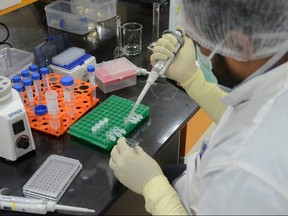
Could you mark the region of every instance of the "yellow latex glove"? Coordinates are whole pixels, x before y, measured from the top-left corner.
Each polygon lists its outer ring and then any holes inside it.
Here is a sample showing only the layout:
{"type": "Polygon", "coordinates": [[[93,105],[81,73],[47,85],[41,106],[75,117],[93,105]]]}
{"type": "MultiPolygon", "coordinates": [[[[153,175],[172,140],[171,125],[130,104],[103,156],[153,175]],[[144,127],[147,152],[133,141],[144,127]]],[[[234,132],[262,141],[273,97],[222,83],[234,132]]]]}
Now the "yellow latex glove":
{"type": "Polygon", "coordinates": [[[142,148],[138,146],[134,149],[128,146],[124,137],[122,137],[117,141],[117,145],[115,145],[111,152],[111,157],[109,163],[109,165],[114,172],[115,175],[120,182],[128,188],[138,194],[143,194],[143,189],[148,181],[154,177],[159,175],[163,175],[163,173],[157,162],[153,159],[146,153],[144,152],[142,148]]]}
{"type": "Polygon", "coordinates": [[[221,102],[220,99],[226,96],[228,94],[220,88],[217,84],[213,83],[207,82],[201,70],[202,69],[198,69],[190,79],[185,82],[181,85],[192,99],[200,106],[215,123],[218,123],[222,115],[225,111],[227,107],[227,105],[221,102]]]}
{"type": "Polygon", "coordinates": [[[187,215],[187,213],[181,202],[179,197],[177,193],[174,189],[169,183],[166,177],[162,175],[158,175],[149,181],[146,185],[144,189],[143,193],[145,200],[145,207],[147,211],[153,215],[187,215]]]}
{"type": "MultiPolygon", "coordinates": [[[[198,66],[196,65],[195,48],[194,44],[192,40],[186,36],[185,31],[182,27],[178,26],[177,29],[181,30],[183,35],[184,43],[169,66],[164,75],[168,78],[174,80],[180,84],[190,79],[197,70],[198,66]]],[[[157,42],[153,50],[153,54],[150,57],[151,64],[153,65],[159,60],[166,60],[174,56],[175,48],[177,41],[176,37],[171,34],[164,34],[157,42]]]]}

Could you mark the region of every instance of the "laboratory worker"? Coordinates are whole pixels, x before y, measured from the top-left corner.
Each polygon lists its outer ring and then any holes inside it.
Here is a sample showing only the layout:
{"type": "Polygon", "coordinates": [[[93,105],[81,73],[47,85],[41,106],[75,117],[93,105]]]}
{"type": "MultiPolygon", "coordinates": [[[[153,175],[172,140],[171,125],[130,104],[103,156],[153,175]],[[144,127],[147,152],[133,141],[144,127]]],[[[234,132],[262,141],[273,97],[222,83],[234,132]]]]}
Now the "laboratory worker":
{"type": "MultiPolygon", "coordinates": [[[[179,21],[185,42],[166,72],[165,76],[178,82],[186,91],[210,116],[217,123],[217,127],[210,138],[209,142],[205,141],[200,152],[188,157],[186,170],[170,184],[158,164],[139,147],[132,149],[126,143],[125,138],[120,138],[111,153],[110,166],[121,183],[133,191],[144,196],[146,210],[152,214],[168,215],[227,214],[266,214],[271,215],[288,214],[288,91],[288,0],[181,0],[177,1],[179,8],[179,21]],[[217,83],[206,81],[204,73],[211,70],[217,79],[217,83]],[[220,86],[226,86],[232,90],[227,92],[220,86]]],[[[174,55],[176,40],[172,35],[165,35],[159,39],[151,57],[152,65],[158,60],[164,60],[174,55]]]]}

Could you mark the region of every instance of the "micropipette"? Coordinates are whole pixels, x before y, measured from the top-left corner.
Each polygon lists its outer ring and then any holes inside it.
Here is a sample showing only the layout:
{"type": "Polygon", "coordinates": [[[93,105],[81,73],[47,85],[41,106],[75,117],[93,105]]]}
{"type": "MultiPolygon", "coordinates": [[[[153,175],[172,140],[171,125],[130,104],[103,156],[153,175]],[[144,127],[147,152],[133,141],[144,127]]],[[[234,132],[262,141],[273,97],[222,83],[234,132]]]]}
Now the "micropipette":
{"type": "MultiPolygon", "coordinates": [[[[140,104],[142,100],[148,91],[151,85],[153,85],[156,80],[158,79],[159,75],[162,76],[164,76],[163,75],[171,63],[175,56],[176,55],[164,61],[160,60],[156,62],[151,71],[144,87],[136,101],[133,107],[128,116],[129,117],[133,116],[136,110],[140,104]]],[[[172,32],[172,31],[167,30],[163,32],[163,34],[167,34],[168,33],[172,34],[177,38],[178,42],[176,46],[175,54],[176,54],[180,48],[184,43],[184,38],[183,40],[181,31],[177,30],[176,32],[172,32]]]]}
{"type": "Polygon", "coordinates": [[[95,213],[95,210],[84,208],[69,206],[56,204],[56,202],[49,200],[33,199],[22,197],[11,196],[3,195],[1,194],[7,194],[9,190],[5,188],[0,191],[0,209],[2,210],[6,210],[19,212],[23,212],[41,214],[45,214],[48,212],[53,212],[57,210],[88,213],[95,213]]]}

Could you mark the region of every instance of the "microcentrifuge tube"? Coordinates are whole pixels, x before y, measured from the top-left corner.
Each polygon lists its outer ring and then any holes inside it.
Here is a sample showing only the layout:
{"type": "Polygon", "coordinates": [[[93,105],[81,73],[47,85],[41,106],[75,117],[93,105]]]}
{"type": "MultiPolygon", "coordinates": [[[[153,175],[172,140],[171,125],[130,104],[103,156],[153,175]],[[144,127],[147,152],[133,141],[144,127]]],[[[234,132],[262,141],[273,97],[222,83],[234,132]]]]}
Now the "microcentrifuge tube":
{"type": "Polygon", "coordinates": [[[32,80],[29,78],[25,78],[23,81],[23,83],[25,87],[26,94],[28,101],[28,107],[33,108],[34,106],[34,101],[32,89],[31,84],[32,86],[32,80]]]}
{"type": "Polygon", "coordinates": [[[92,88],[92,94],[95,99],[96,97],[96,89],[94,89],[96,85],[95,76],[95,66],[93,65],[88,65],[87,68],[87,73],[88,71],[90,85],[92,88]]]}
{"type": "Polygon", "coordinates": [[[49,90],[49,81],[48,77],[49,69],[47,67],[43,67],[41,68],[40,69],[40,73],[42,76],[43,85],[44,89],[44,92],[48,90],[49,90]]]}
{"type": "Polygon", "coordinates": [[[48,110],[48,114],[50,115],[50,125],[53,129],[57,130],[60,126],[59,112],[58,105],[58,95],[56,90],[49,90],[45,92],[46,101],[48,110]]]}
{"type": "Polygon", "coordinates": [[[74,78],[71,76],[65,76],[61,78],[61,83],[63,87],[63,92],[65,104],[66,109],[67,107],[67,112],[70,117],[72,117],[73,116],[75,112],[74,99],[74,86],[73,88],[74,82],[74,78]]]}
{"type": "Polygon", "coordinates": [[[40,80],[40,74],[38,72],[34,72],[32,75],[32,79],[34,84],[34,87],[36,98],[37,101],[41,101],[42,99],[41,89],[40,80]]]}

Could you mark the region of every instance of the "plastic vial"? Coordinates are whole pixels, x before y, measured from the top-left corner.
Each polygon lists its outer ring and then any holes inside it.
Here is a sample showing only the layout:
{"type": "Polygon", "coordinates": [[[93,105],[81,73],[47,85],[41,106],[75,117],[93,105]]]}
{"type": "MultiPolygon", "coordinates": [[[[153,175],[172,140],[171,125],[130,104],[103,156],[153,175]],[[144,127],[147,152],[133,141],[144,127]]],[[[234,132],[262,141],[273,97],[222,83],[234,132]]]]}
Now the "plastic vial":
{"type": "Polygon", "coordinates": [[[56,90],[49,90],[45,92],[46,101],[48,110],[48,114],[50,115],[50,125],[53,129],[57,130],[60,126],[60,122],[58,112],[59,114],[58,103],[58,95],[56,90]]]}
{"type": "Polygon", "coordinates": [[[94,65],[88,65],[87,70],[87,71],[89,75],[89,79],[90,85],[92,88],[93,89],[92,92],[93,97],[96,98],[96,90],[94,89],[96,85],[95,78],[95,69],[94,65]]]}
{"type": "Polygon", "coordinates": [[[40,73],[42,76],[42,78],[44,90],[45,91],[49,90],[49,81],[48,77],[49,69],[47,67],[44,67],[40,68],[40,73]]]}
{"type": "Polygon", "coordinates": [[[32,75],[32,79],[34,84],[35,93],[37,102],[38,101],[41,101],[42,100],[41,96],[41,92],[40,79],[40,74],[38,72],[34,72],[32,75]]]}
{"type": "Polygon", "coordinates": [[[32,80],[29,78],[25,78],[23,81],[23,83],[25,87],[26,94],[28,101],[28,107],[32,108],[33,106],[34,108],[34,101],[32,89],[32,80]]]}
{"type": "Polygon", "coordinates": [[[21,84],[21,77],[18,75],[14,75],[16,76],[13,76],[11,80],[12,80],[13,86],[16,84],[21,84]]]}
{"type": "Polygon", "coordinates": [[[18,92],[21,99],[24,105],[23,87],[20,83],[17,83],[13,85],[13,88],[18,92]]]}
{"type": "Polygon", "coordinates": [[[61,83],[63,87],[63,92],[65,104],[65,108],[66,107],[68,112],[67,112],[69,116],[73,116],[75,112],[74,99],[74,88],[73,86],[74,82],[74,78],[71,76],[65,76],[61,78],[61,83]]]}
{"type": "Polygon", "coordinates": [[[32,74],[36,72],[38,72],[38,66],[34,64],[33,64],[29,66],[29,70],[33,73],[32,74]]]}
{"type": "Polygon", "coordinates": [[[27,70],[22,70],[21,72],[22,80],[23,83],[24,79],[28,78],[32,78],[30,76],[30,72],[27,70]]]}

